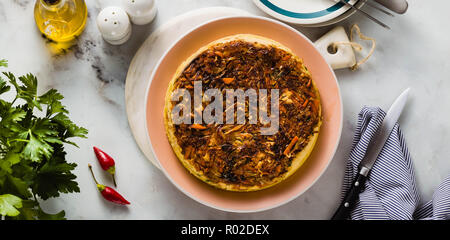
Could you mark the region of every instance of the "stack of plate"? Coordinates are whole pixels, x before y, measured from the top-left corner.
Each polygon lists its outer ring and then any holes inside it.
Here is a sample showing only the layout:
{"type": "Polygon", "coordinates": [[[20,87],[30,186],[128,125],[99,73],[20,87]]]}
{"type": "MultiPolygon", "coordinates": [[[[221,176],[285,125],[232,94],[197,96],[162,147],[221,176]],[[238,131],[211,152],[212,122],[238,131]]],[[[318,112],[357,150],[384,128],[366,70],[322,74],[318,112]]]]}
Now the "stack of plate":
{"type": "MultiPolygon", "coordinates": [[[[260,9],[272,16],[282,21],[290,23],[297,24],[304,26],[314,27],[330,25],[336,23],[345,19],[353,14],[355,10],[336,0],[253,0],[260,9]]],[[[362,7],[362,6],[366,0],[344,0],[354,5],[358,8],[362,7]]]]}
{"type": "MultiPolygon", "coordinates": [[[[140,67],[135,69],[130,68],[129,73],[130,77],[137,72],[143,73],[142,89],[147,89],[145,99],[139,99],[136,106],[145,111],[145,115],[139,115],[143,125],[138,125],[140,134],[147,137],[151,154],[169,180],[181,191],[196,201],[211,207],[230,212],[257,212],[273,208],[286,203],[299,196],[312,186],[325,171],[332,159],[336,150],[341,136],[343,116],[341,95],[336,77],[332,69],[311,41],[298,31],[288,25],[272,19],[254,16],[232,16],[208,21],[187,32],[173,44],[164,54],[157,63],[152,73],[148,75],[148,69],[142,64],[131,64],[140,67]],[[317,142],[310,156],[296,173],[274,187],[254,192],[238,192],[226,191],[213,187],[190,174],[177,158],[167,137],[164,124],[164,111],[166,90],[178,67],[187,59],[201,48],[212,42],[227,36],[237,35],[238,34],[251,34],[271,39],[287,47],[296,55],[302,58],[308,69],[314,77],[314,81],[320,93],[320,98],[324,119],[317,142]]],[[[144,60],[148,60],[151,51],[140,50],[140,57],[144,60]]]]}

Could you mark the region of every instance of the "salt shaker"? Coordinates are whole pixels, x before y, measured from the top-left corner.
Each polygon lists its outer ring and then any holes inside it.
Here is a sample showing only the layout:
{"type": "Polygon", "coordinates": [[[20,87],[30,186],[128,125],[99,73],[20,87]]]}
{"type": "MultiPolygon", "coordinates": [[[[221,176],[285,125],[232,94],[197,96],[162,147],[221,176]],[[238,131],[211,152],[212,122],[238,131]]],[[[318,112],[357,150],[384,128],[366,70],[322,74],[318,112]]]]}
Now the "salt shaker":
{"type": "Polygon", "coordinates": [[[131,34],[131,24],[128,16],[124,9],[115,6],[111,6],[102,10],[99,14],[97,18],[97,24],[98,28],[101,33],[104,40],[114,45],[119,45],[124,43],[130,38],[131,34]]]}
{"type": "Polygon", "coordinates": [[[154,18],[155,17],[157,12],[157,8],[154,0],[122,0],[122,4],[125,10],[128,14],[132,22],[133,23],[137,25],[142,25],[150,23],[154,18]]]}

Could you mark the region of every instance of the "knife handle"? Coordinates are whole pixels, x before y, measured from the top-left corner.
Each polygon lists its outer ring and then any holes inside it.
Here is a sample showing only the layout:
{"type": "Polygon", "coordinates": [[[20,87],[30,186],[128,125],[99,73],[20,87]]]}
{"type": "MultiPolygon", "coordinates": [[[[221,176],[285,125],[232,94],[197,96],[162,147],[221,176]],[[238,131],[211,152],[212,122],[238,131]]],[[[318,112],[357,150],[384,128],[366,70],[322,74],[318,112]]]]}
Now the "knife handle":
{"type": "Polygon", "coordinates": [[[331,220],[345,220],[349,218],[351,210],[352,210],[356,202],[359,198],[359,195],[364,185],[367,178],[368,177],[360,173],[358,173],[350,188],[346,194],[342,202],[334,214],[331,220]]]}
{"type": "Polygon", "coordinates": [[[389,9],[399,14],[403,14],[407,11],[408,7],[408,2],[405,0],[374,0],[389,9]]]}

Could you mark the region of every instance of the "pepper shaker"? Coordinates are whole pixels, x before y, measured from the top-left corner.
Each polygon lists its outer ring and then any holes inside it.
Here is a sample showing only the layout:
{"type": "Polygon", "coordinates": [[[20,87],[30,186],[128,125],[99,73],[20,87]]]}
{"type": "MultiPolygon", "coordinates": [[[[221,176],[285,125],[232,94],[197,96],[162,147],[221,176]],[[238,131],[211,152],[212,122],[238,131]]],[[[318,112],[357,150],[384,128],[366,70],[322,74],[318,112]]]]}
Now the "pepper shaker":
{"type": "Polygon", "coordinates": [[[122,0],[122,4],[125,10],[128,14],[132,22],[133,23],[137,25],[142,25],[150,23],[155,17],[157,12],[157,8],[154,0],[122,0]]]}
{"type": "Polygon", "coordinates": [[[128,16],[126,12],[122,8],[114,6],[110,6],[102,10],[99,14],[97,18],[97,25],[101,33],[104,40],[114,45],[119,45],[124,43],[130,38],[131,34],[131,24],[128,16]]]}

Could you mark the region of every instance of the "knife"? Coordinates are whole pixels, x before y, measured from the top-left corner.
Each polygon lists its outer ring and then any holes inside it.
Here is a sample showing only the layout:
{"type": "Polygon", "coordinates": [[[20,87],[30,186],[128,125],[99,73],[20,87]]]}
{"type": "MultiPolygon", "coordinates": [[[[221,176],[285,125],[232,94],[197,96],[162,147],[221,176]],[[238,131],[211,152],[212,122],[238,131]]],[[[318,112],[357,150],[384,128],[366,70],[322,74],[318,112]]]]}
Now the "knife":
{"type": "Polygon", "coordinates": [[[376,132],[369,144],[369,147],[363,159],[358,166],[359,172],[353,181],[351,186],[337,210],[333,215],[332,220],[343,220],[348,218],[352,209],[359,197],[361,190],[364,185],[370,171],[390,134],[401,114],[408,98],[409,88],[408,88],[396,99],[388,111],[381,125],[376,132]]]}
{"type": "Polygon", "coordinates": [[[358,8],[351,4],[346,1],[342,0],[340,0],[338,1],[344,4],[358,12],[364,15],[368,18],[370,19],[381,26],[387,29],[390,29],[390,27],[374,17],[369,14],[363,10],[358,8]]]}

